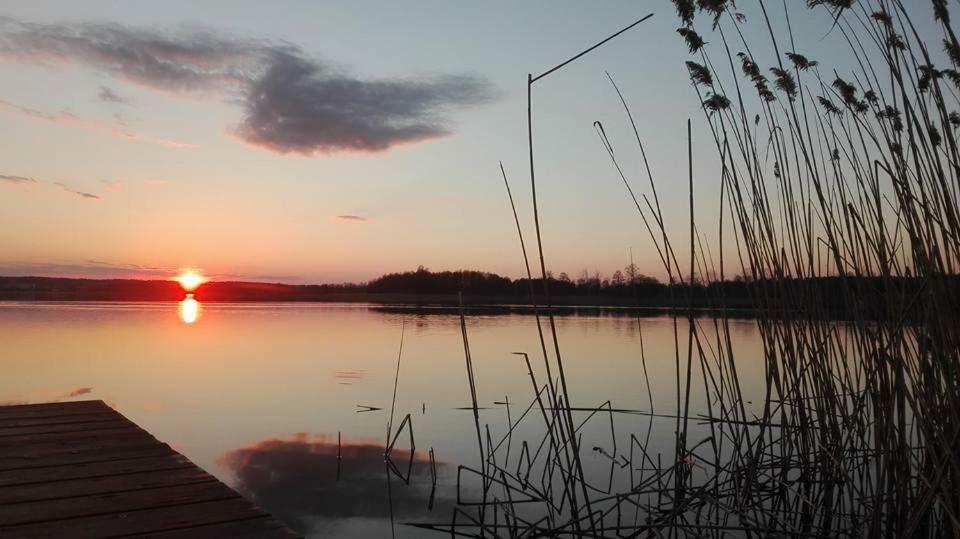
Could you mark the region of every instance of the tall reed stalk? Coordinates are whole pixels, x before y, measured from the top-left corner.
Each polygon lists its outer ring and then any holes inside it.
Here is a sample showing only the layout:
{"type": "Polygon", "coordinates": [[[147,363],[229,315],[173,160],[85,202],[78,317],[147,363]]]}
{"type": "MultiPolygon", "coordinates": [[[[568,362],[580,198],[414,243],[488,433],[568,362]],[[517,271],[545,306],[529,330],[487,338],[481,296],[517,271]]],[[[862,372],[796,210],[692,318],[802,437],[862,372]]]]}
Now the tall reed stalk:
{"type": "MultiPolygon", "coordinates": [[[[749,20],[727,0],[673,0],[681,25],[678,31],[694,57],[687,65],[719,169],[693,175],[693,146],[690,142],[690,252],[678,253],[666,225],[653,175],[628,102],[610,78],[633,130],[649,183],[646,193],[633,188],[601,123],[594,125],[618,177],[625,184],[672,285],[709,283],[720,314],[711,319],[694,318],[692,310],[674,313],[677,401],[674,413],[643,414],[676,422],[676,451],[668,456],[651,450],[650,437],[631,434],[629,447],[616,446],[615,417],[620,412],[608,402],[595,408],[576,406],[564,375],[561,349],[550,307],[535,188],[532,116],[528,116],[535,226],[548,336],[539,324],[546,381],[539,381],[527,358],[533,395],[528,412],[514,418],[499,444],[486,429],[479,468],[461,465],[459,477],[483,479],[483,500],[462,499],[451,522],[418,525],[466,537],[591,536],[615,537],[746,536],[960,537],[960,278],[960,149],[960,50],[947,0],[921,5],[894,0],[810,0],[807,6],[793,2],[761,2],[749,20]],[[725,309],[724,280],[736,269],[752,281],[764,366],[762,401],[748,404],[725,309]],[[854,61],[854,69],[841,72],[801,54],[790,19],[800,9],[824,10],[854,61]],[[585,472],[581,461],[583,425],[607,416],[613,447],[598,449],[611,459],[610,480],[606,484],[585,472]],[[695,184],[719,182],[719,229],[701,230],[693,218],[695,184]],[[541,421],[542,440],[523,440],[514,455],[500,455],[522,422],[541,421]],[[942,30],[942,37],[920,35],[913,21],[931,15],[942,30]],[[627,487],[616,491],[613,473],[627,474],[627,487]],[[698,22],[710,26],[710,46],[696,29],[698,22]],[[691,409],[693,391],[703,392],[702,409],[691,409]],[[839,302],[847,316],[842,323],[833,318],[839,302]],[[678,262],[682,254],[690,258],[687,277],[678,262]],[[746,35],[766,37],[750,43],[746,35]]],[[[528,81],[529,92],[535,82],[596,47],[528,81]]]]}

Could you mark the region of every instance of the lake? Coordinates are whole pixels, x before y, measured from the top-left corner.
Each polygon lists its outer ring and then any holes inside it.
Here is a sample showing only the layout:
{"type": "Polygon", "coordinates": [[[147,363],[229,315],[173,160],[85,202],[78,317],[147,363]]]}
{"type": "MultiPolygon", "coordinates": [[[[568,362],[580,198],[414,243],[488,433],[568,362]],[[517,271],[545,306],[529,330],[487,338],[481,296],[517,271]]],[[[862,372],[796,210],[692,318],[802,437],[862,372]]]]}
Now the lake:
{"type": "MultiPolygon", "coordinates": [[[[477,465],[479,457],[459,316],[450,314],[405,313],[362,304],[203,304],[187,301],[179,303],[0,303],[0,401],[6,404],[99,398],[303,534],[328,537],[391,536],[392,521],[397,537],[419,537],[429,533],[400,524],[406,522],[449,522],[456,495],[457,464],[477,465]],[[393,433],[401,427],[393,459],[402,476],[409,473],[409,484],[387,474],[382,453],[393,406],[393,433]]],[[[613,408],[649,412],[651,396],[657,413],[671,415],[676,409],[675,323],[671,317],[639,318],[610,314],[560,316],[556,322],[572,405],[593,408],[609,400],[613,408]]],[[[521,352],[528,352],[539,385],[546,381],[534,316],[523,314],[467,316],[467,328],[475,376],[480,418],[497,444],[508,430],[508,412],[515,422],[532,403],[535,393],[521,352]]],[[[606,486],[613,464],[609,455],[624,455],[630,445],[630,433],[650,434],[651,446],[667,455],[673,450],[674,420],[619,412],[612,433],[608,414],[595,414],[582,429],[583,464],[590,476],[606,486]]],[[[763,387],[762,344],[754,320],[730,320],[730,330],[746,399],[760,397],[763,387]]],[[[509,463],[521,460],[521,440],[528,439],[532,451],[543,435],[542,421],[531,412],[508,442],[514,447],[500,452],[509,463]]],[[[686,359],[686,320],[677,320],[681,356],[686,359]]],[[[713,318],[697,318],[697,323],[712,331],[713,318]]],[[[702,402],[702,392],[693,391],[693,403],[702,402]]]]}

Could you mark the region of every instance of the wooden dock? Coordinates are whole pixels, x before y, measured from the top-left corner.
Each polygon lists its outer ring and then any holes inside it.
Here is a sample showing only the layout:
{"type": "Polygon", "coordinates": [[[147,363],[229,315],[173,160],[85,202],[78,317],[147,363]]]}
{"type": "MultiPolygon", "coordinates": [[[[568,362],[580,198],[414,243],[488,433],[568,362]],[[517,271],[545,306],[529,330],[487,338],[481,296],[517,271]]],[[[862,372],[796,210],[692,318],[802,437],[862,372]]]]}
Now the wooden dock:
{"type": "Polygon", "coordinates": [[[62,537],[79,538],[136,536],[174,538],[215,537],[295,537],[284,526],[243,498],[236,492],[145,431],[101,401],[8,406],[0,406],[0,538],[62,537]]]}

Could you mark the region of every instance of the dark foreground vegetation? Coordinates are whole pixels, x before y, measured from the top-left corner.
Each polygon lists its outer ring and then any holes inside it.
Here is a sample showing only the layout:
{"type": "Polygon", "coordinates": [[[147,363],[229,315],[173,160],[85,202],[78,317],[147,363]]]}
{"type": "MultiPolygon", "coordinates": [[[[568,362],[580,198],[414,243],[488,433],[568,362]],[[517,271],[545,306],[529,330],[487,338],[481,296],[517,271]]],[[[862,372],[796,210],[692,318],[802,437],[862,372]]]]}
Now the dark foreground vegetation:
{"type": "MultiPolygon", "coordinates": [[[[481,395],[498,395],[496,388],[478,387],[466,324],[461,316],[465,366],[473,412],[468,428],[476,435],[477,461],[458,468],[458,508],[416,526],[463,537],[811,537],[960,537],[960,329],[956,280],[960,263],[960,45],[951,17],[956,1],[822,0],[747,3],[728,0],[673,0],[679,21],[658,20],[675,28],[692,56],[686,64],[707,132],[695,138],[687,120],[689,227],[668,229],[637,123],[655,104],[630,104],[610,75],[611,98],[623,106],[627,140],[608,138],[601,122],[594,122],[600,150],[610,157],[612,181],[622,182],[638,213],[638,230],[654,244],[677,301],[717,303],[721,316],[695,320],[692,310],[674,313],[674,350],[649,359],[675,365],[675,400],[653,401],[642,337],[636,345],[644,374],[636,379],[636,395],[648,397],[646,410],[621,410],[615,402],[584,402],[563,369],[567,353],[589,354],[590,361],[602,362],[602,352],[564,349],[551,310],[536,318],[540,345],[521,352],[531,391],[528,399],[496,416],[478,413],[481,395]],[[750,275],[746,286],[762,341],[763,373],[750,373],[732,336],[728,306],[738,300],[725,275],[750,275]],[[698,188],[707,181],[719,187],[718,221],[697,222],[698,188]],[[807,58],[803,47],[826,34],[847,50],[826,58],[807,58]],[[647,419],[647,428],[619,435],[614,428],[626,412],[647,419]],[[790,24],[808,9],[821,13],[823,26],[812,33],[790,24]],[[709,151],[719,164],[710,171],[694,171],[693,153],[709,151]],[[632,148],[644,166],[627,168],[620,160],[632,148]],[[851,315],[840,324],[829,316],[838,303],[851,315]],[[590,462],[609,462],[609,472],[591,473],[590,462]],[[795,306],[796,316],[781,316],[795,306]]],[[[534,153],[537,89],[563,81],[545,78],[620,34],[528,79],[529,182],[535,235],[525,239],[515,218],[529,275],[548,275],[537,204],[538,177],[534,153]]],[[[540,281],[532,289],[544,299],[554,282],[540,281]]]]}

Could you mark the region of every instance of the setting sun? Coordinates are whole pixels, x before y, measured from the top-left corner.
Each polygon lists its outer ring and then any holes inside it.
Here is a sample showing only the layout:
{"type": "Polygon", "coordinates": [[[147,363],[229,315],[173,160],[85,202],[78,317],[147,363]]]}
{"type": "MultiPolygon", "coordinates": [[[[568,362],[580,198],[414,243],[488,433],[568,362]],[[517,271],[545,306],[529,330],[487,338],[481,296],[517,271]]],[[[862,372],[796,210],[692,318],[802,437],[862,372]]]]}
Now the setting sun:
{"type": "Polygon", "coordinates": [[[174,280],[180,283],[184,290],[188,291],[192,291],[208,280],[201,275],[192,271],[185,271],[174,280]]]}

